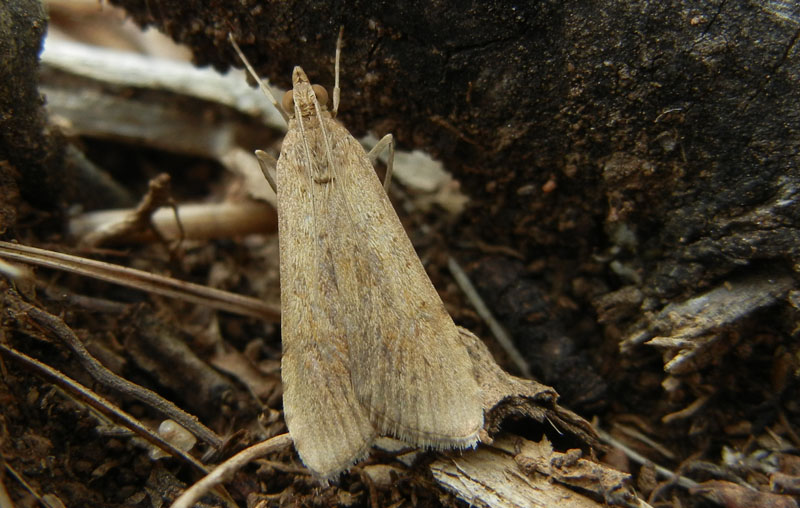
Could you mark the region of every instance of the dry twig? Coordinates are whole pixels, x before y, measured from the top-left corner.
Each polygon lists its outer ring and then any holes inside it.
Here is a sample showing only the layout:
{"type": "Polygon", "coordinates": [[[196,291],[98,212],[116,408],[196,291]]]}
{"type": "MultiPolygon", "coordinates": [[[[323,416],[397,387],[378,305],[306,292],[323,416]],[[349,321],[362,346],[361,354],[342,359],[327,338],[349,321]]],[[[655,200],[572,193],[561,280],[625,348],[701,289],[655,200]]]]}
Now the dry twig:
{"type": "Polygon", "coordinates": [[[106,386],[133,397],[141,401],[179,423],[200,438],[216,448],[220,447],[223,442],[222,438],[198,421],[196,417],[187,413],[162,397],[148,389],[124,379],[109,370],[93,357],[71,329],[59,318],[22,300],[10,291],[6,298],[8,308],[19,321],[24,315],[54,335],[72,350],[88,373],[95,379],[106,386]]]}
{"type": "Polygon", "coordinates": [[[258,299],[244,296],[143,271],[99,261],[17,244],[9,242],[0,242],[0,257],[24,262],[75,273],[161,295],[242,315],[260,318],[270,322],[278,322],[281,310],[258,299]]]}
{"type": "Polygon", "coordinates": [[[234,473],[251,462],[265,455],[288,448],[292,444],[292,440],[287,432],[247,448],[238,453],[221,464],[205,477],[190,487],[172,504],[170,508],[190,508],[204,495],[215,486],[231,478],[234,473]]]}

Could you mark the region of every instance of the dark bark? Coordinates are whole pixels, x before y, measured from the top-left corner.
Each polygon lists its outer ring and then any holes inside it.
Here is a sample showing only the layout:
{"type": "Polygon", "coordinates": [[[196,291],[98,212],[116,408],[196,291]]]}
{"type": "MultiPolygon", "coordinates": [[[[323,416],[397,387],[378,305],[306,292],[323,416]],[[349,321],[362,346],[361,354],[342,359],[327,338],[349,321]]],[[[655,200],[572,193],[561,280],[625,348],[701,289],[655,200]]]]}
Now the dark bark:
{"type": "Polygon", "coordinates": [[[64,145],[60,136],[51,134],[43,107],[43,100],[37,89],[38,79],[38,56],[47,25],[47,18],[41,2],[34,0],[12,0],[0,4],[0,85],[0,163],[0,181],[3,181],[4,198],[8,199],[7,188],[8,182],[20,180],[23,197],[29,201],[45,208],[52,206],[51,199],[61,193],[63,182],[64,145]]]}

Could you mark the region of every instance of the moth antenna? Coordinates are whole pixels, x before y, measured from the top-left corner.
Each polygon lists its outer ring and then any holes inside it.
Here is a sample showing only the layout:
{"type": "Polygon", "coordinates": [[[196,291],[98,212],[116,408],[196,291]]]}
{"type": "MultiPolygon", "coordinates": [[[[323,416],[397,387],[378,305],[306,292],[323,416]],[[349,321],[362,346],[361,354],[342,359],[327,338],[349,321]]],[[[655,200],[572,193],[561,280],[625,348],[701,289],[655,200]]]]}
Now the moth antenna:
{"type": "Polygon", "coordinates": [[[340,67],[341,46],[342,46],[344,26],[342,25],[338,36],[335,54],[335,82],[333,90],[333,103],[332,114],[334,118],[337,114],[340,101],[340,87],[339,83],[340,67]]]}
{"type": "Polygon", "coordinates": [[[295,101],[294,108],[295,117],[297,120],[299,129],[301,133],[300,138],[302,142],[308,168],[309,181],[309,185],[313,186],[313,166],[311,154],[311,150],[309,146],[302,114],[297,103],[295,101]]]}
{"type": "MultiPolygon", "coordinates": [[[[294,112],[297,123],[301,133],[301,137],[307,165],[308,183],[309,189],[312,189],[314,185],[313,166],[311,151],[309,145],[302,113],[296,101],[294,104],[294,112]]],[[[313,193],[309,195],[313,217],[317,216],[315,200],[314,202],[313,193]]],[[[315,258],[319,257],[319,246],[316,241],[313,244],[315,258]]],[[[317,224],[313,220],[311,226],[313,230],[314,238],[317,234],[316,230],[317,224]]],[[[311,312],[313,318],[314,311],[312,307],[311,312]]]]}
{"type": "Polygon", "coordinates": [[[332,177],[337,176],[336,169],[334,161],[328,134],[322,115],[321,108],[315,97],[314,102],[315,110],[319,123],[325,145],[326,156],[332,177]]]}
{"type": "Polygon", "coordinates": [[[229,33],[229,40],[234,48],[235,51],[247,69],[250,75],[256,80],[265,96],[269,99],[272,104],[281,115],[288,125],[289,118],[286,112],[277,101],[267,85],[258,76],[249,61],[243,53],[233,37],[232,33],[229,33]]]}
{"type": "MultiPolygon", "coordinates": [[[[309,146],[302,114],[298,104],[295,101],[294,108],[294,113],[297,120],[299,129],[301,133],[301,137],[300,138],[302,142],[308,170],[307,172],[309,181],[309,188],[313,188],[313,165],[311,153],[311,149],[309,146]]],[[[314,201],[312,196],[311,200],[312,208],[312,213],[316,214],[314,201]]],[[[314,227],[316,227],[316,223],[314,223],[314,227]]]]}

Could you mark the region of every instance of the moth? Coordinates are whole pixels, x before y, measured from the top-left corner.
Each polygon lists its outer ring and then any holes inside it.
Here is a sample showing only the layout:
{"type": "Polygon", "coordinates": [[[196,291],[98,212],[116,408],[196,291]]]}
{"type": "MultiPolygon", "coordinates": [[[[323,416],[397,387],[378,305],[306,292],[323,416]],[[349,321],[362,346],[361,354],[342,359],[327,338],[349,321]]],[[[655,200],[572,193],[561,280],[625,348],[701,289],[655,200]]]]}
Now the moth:
{"type": "Polygon", "coordinates": [[[328,110],[328,93],[322,86],[312,85],[301,67],[293,68],[293,86],[279,106],[231,37],[239,57],[289,124],[278,161],[261,151],[256,152],[263,171],[278,196],[280,262],[283,406],[286,424],[302,462],[319,478],[327,482],[366,456],[376,436],[389,435],[415,446],[439,449],[475,447],[483,421],[483,410],[470,356],[452,319],[426,273],[386,193],[393,154],[393,138],[388,134],[369,154],[335,117],[339,106],[339,66],[342,32],[336,46],[335,81],[332,110],[328,110]],[[380,150],[390,147],[386,187],[380,182],[372,165],[380,150]]]}

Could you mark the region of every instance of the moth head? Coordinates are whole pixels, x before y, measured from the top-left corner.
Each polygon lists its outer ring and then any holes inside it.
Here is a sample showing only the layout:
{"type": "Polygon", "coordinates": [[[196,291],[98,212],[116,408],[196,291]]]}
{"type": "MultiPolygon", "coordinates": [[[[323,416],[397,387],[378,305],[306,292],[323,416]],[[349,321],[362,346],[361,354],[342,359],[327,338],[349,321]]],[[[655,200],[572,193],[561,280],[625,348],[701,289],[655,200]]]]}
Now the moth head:
{"type": "Polygon", "coordinates": [[[299,110],[303,117],[316,115],[315,103],[319,105],[321,111],[327,111],[328,94],[324,87],[317,85],[311,85],[307,76],[300,66],[294,68],[293,75],[293,89],[286,92],[283,97],[282,102],[282,106],[291,118],[296,115],[295,105],[299,110]]]}

